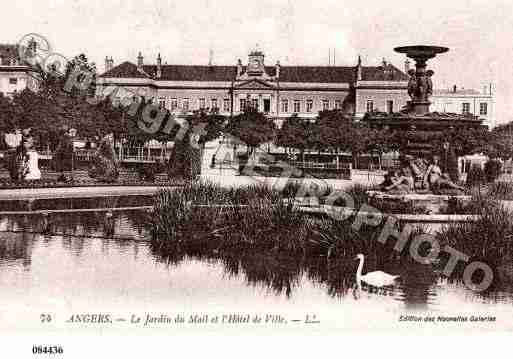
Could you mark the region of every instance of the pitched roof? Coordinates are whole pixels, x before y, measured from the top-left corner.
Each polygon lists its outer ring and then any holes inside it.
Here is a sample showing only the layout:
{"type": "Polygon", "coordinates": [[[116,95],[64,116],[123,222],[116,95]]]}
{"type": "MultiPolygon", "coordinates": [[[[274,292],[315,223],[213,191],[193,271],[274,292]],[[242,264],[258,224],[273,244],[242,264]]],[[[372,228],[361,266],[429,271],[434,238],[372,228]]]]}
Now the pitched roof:
{"type": "Polygon", "coordinates": [[[362,67],[362,80],[365,81],[408,81],[409,77],[404,73],[391,64],[386,64],[386,72],[384,66],[368,67],[362,67]]]}
{"type": "Polygon", "coordinates": [[[148,74],[143,73],[138,70],[136,65],[130,62],[126,61],[106,72],[101,75],[101,77],[127,78],[149,78],[148,74]]]}
{"type": "MultiPolygon", "coordinates": [[[[235,78],[237,69],[236,66],[220,66],[198,65],[162,65],[162,73],[161,80],[182,81],[230,81],[235,78]]],[[[155,74],[157,70],[157,65],[145,65],[144,68],[147,73],[151,74],[155,74]]]]}
{"type": "MultiPolygon", "coordinates": [[[[280,66],[280,81],[284,82],[327,83],[350,83],[354,81],[356,68],[345,66],[280,66]]],[[[237,66],[183,65],[162,65],[162,73],[161,80],[178,81],[231,81],[235,79],[237,71],[237,66]]],[[[144,74],[140,72],[135,64],[129,62],[125,62],[101,75],[101,77],[128,78],[143,78],[156,75],[157,65],[143,65],[144,74]]],[[[392,65],[387,65],[387,75],[386,76],[382,66],[374,67],[362,67],[362,79],[370,81],[381,81],[385,80],[398,81],[407,81],[409,77],[392,65]]],[[[267,74],[274,77],[276,73],[276,66],[266,66],[265,69],[267,74]]],[[[242,71],[245,72],[245,66],[242,71]]]]}
{"type": "Polygon", "coordinates": [[[338,83],[348,83],[353,82],[355,74],[355,67],[327,66],[282,66],[280,69],[280,81],[285,82],[299,82],[338,83]]]}

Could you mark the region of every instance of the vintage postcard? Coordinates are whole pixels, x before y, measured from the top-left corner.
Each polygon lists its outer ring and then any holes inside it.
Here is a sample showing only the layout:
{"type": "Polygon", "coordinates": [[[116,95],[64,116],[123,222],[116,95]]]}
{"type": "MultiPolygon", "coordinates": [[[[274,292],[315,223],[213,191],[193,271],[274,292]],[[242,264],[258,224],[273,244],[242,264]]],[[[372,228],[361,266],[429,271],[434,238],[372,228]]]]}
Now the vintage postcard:
{"type": "MultiPolygon", "coordinates": [[[[507,36],[513,32],[513,3],[506,1],[294,1],[290,0],[230,1],[192,0],[60,1],[27,1],[2,3],[0,55],[0,334],[154,335],[222,333],[226,335],[284,333],[478,333],[513,330],[513,66],[513,49],[507,36]]],[[[33,342],[26,355],[63,357],[67,348],[60,343],[33,342]]]]}

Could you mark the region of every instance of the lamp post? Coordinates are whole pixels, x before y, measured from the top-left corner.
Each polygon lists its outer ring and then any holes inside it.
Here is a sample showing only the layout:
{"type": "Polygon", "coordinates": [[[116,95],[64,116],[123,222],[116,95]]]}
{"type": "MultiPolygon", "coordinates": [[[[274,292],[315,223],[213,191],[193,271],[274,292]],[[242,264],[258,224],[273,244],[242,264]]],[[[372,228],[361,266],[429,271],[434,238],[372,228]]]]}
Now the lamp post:
{"type": "Polygon", "coordinates": [[[74,180],[74,150],[75,146],[74,139],[77,133],[77,130],[73,128],[72,127],[69,131],[69,135],[71,139],[71,148],[72,152],[71,157],[71,181],[73,184],[74,180]]]}
{"type": "Polygon", "coordinates": [[[448,141],[444,141],[443,145],[444,153],[444,168],[445,172],[447,172],[449,171],[448,164],[448,152],[450,147],[450,143],[448,141]]]}

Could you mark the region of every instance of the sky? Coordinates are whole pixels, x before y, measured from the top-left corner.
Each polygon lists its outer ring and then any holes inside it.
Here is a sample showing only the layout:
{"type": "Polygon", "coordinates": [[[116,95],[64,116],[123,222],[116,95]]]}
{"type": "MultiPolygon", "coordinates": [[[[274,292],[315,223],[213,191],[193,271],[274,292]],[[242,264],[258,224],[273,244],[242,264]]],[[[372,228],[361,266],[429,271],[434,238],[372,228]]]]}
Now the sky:
{"type": "Polygon", "coordinates": [[[422,44],[450,47],[450,51],[430,61],[429,66],[435,71],[434,82],[436,88],[462,87],[481,90],[492,82],[495,89],[497,123],[513,121],[513,40],[513,2],[509,0],[444,0],[418,1],[388,0],[384,1],[310,0],[158,0],[25,0],[19,2],[1,1],[2,17],[0,43],[16,43],[27,33],[36,33],[46,38],[53,51],[69,58],[84,52],[103,72],[105,56],[113,57],[115,65],[127,60],[136,63],[137,52],[142,51],[145,63],[155,63],[159,51],[165,64],[207,64],[211,53],[214,65],[235,65],[238,58],[246,62],[248,52],[257,47],[265,53],[267,65],[275,64],[278,59],[282,65],[328,65],[330,51],[335,53],[335,65],[355,66],[358,54],[362,56],[364,65],[378,65],[384,58],[403,70],[405,57],[394,52],[393,47],[422,44]]]}

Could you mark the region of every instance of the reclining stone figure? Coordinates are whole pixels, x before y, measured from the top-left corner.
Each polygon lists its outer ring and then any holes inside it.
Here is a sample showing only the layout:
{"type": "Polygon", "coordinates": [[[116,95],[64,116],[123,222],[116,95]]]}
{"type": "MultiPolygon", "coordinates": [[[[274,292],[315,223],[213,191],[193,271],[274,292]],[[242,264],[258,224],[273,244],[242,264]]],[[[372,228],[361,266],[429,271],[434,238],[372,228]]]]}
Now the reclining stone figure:
{"type": "Polygon", "coordinates": [[[405,155],[401,160],[401,169],[389,171],[385,176],[385,180],[381,185],[382,190],[386,192],[401,194],[414,193],[439,193],[440,189],[449,189],[453,190],[464,191],[463,187],[459,186],[451,181],[447,174],[443,173],[438,164],[439,160],[439,156],[434,156],[431,164],[421,158],[415,158],[409,155],[405,155]]]}

